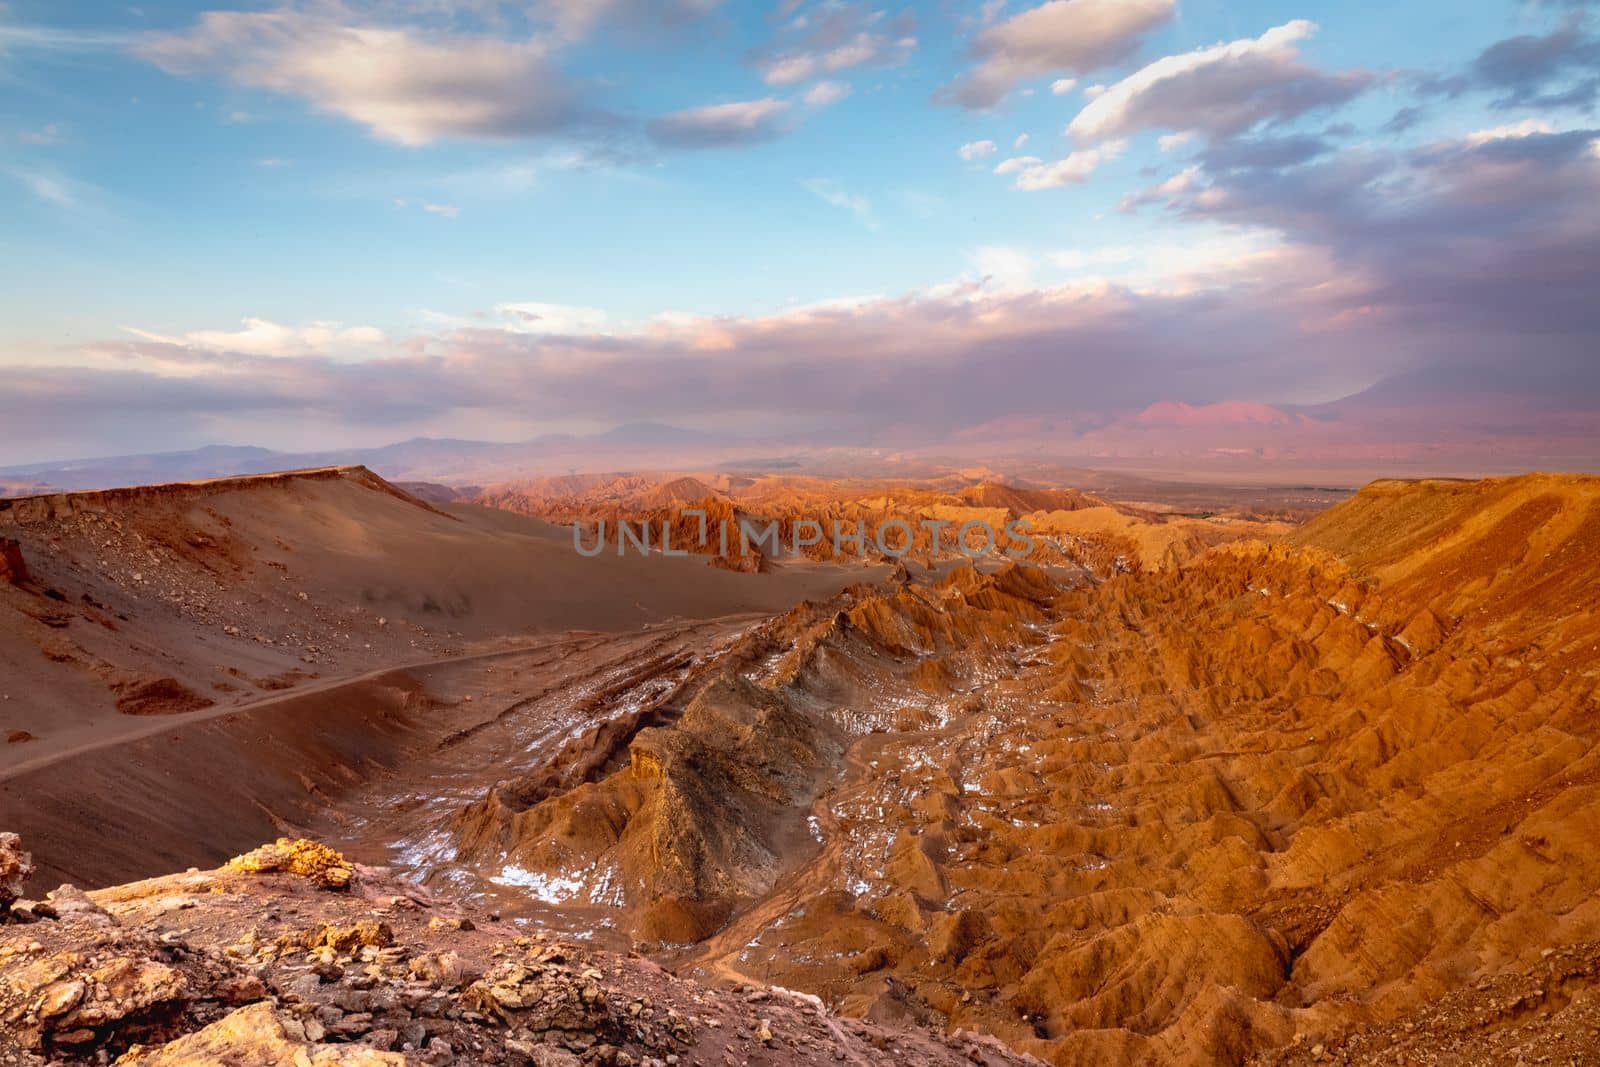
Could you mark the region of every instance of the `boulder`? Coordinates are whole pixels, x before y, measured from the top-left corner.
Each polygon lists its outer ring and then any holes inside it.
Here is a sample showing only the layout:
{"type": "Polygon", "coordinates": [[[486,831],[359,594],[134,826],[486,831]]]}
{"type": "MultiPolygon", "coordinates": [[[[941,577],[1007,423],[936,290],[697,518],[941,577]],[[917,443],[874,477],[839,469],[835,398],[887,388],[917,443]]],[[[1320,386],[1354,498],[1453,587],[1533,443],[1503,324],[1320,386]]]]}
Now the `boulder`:
{"type": "Polygon", "coordinates": [[[0,832],[0,915],[6,912],[14,901],[21,897],[23,886],[34,870],[31,854],[22,849],[20,837],[16,833],[0,832]]]}
{"type": "Polygon", "coordinates": [[[308,1064],[318,1067],[404,1067],[404,1056],[358,1044],[318,1045],[292,1040],[270,1002],[263,1001],[238,1009],[207,1027],[156,1048],[136,1048],[119,1059],[117,1064],[136,1064],[142,1067],[298,1067],[308,1064]]]}

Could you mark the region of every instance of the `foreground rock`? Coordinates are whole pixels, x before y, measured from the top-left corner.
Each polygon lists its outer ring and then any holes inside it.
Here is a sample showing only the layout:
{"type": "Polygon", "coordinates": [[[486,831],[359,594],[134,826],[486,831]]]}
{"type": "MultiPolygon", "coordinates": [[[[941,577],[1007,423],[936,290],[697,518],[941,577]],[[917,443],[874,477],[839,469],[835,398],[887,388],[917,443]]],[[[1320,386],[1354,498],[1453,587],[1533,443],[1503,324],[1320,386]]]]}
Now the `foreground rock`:
{"type": "Polygon", "coordinates": [[[14,833],[0,833],[0,913],[5,912],[20,895],[24,884],[34,871],[31,855],[22,850],[20,838],[14,833]]]}
{"type": "MultiPolygon", "coordinates": [[[[646,959],[601,953],[470,917],[309,842],[278,841],[213,872],[192,871],[86,894],[65,885],[38,902],[11,902],[0,930],[0,1064],[99,1063],[283,1067],[477,1063],[572,1067],[576,1065],[853,1063],[1010,1064],[1026,1062],[988,1039],[889,1028],[832,1017],[815,998],[767,987],[714,988],[680,981],[646,959]]],[[[17,841],[0,839],[0,859],[16,854],[17,841]]]]}

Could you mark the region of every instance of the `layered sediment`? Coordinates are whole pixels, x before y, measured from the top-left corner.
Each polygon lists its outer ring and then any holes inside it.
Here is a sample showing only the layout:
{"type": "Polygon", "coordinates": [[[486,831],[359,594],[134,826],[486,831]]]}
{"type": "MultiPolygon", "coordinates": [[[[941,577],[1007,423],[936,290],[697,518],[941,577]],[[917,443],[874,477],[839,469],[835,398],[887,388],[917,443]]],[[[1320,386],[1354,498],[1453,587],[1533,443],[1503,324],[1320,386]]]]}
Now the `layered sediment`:
{"type": "Polygon", "coordinates": [[[1190,564],[1060,585],[1025,567],[853,590],[847,601],[803,607],[770,628],[646,728],[609,738],[608,757],[564,791],[520,794],[514,781],[461,813],[465,863],[508,861],[574,900],[613,907],[633,936],[693,974],[761,977],[814,992],[850,1013],[981,1030],[1054,1062],[1229,1062],[1371,1052],[1374,1032],[1401,1046],[1406,1020],[1433,1027],[1480,987],[1542,987],[1539,999],[1483,1000],[1472,1024],[1490,1040],[1523,1026],[1531,1049],[1560,1051],[1561,1019],[1592,1020],[1600,923],[1600,857],[1589,829],[1600,824],[1600,631],[1591,607],[1600,581],[1600,482],[1533,476],[1481,483],[1378,483],[1282,542],[1223,545],[1190,564]]]}
{"type": "MultiPolygon", "coordinates": [[[[1529,475],[1516,479],[1377,483],[1286,536],[1141,557],[1137,566],[909,565],[771,618],[673,625],[623,638],[573,637],[456,678],[427,730],[460,720],[427,757],[398,759],[341,798],[321,830],[391,852],[408,881],[520,920],[525,931],[634,949],[699,989],[775,985],[818,997],[834,1027],[847,1018],[913,1035],[978,1033],[1051,1063],[1595,1062],[1600,1038],[1600,644],[1600,479],[1529,475]]],[[[491,1034],[451,1029],[438,1035],[454,1054],[491,1034]]],[[[846,1054],[881,1063],[922,1053],[880,1046],[846,1054]]],[[[224,1017],[208,1006],[181,1035],[185,1036],[224,1017]]],[[[765,1055],[764,1040],[709,1052],[765,1055]]],[[[514,941],[495,962],[530,966],[514,941]]],[[[459,1010],[494,1018],[482,997],[459,1010]]]]}

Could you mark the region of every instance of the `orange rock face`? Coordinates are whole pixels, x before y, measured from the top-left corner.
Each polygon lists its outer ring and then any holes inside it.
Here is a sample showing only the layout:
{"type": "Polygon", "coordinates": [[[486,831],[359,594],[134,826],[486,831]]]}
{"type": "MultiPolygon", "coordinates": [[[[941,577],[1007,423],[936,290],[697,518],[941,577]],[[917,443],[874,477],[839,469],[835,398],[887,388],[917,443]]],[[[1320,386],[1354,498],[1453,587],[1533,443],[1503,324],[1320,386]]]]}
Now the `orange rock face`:
{"type": "Polygon", "coordinates": [[[639,475],[587,475],[497,485],[480,491],[475,499],[491,506],[582,528],[585,548],[591,548],[602,525],[608,550],[636,551],[641,540],[660,550],[664,531],[672,549],[712,556],[712,564],[746,572],[760,570],[770,558],[793,551],[809,559],[846,561],[898,554],[920,562],[983,555],[987,548],[1041,565],[1075,564],[1103,574],[1188,561],[1213,545],[1246,537],[1282,533],[1289,526],[1235,514],[1216,522],[1114,503],[1075,489],[1026,489],[994,482],[956,486],[858,480],[833,481],[800,477],[711,477],[712,484],[693,476],[665,480],[639,475]],[[1020,521],[1034,533],[1031,545],[1007,531],[1020,521]],[[961,531],[964,523],[982,524],[967,531],[964,542],[961,531]],[[770,524],[777,543],[765,537],[770,524]],[[750,533],[740,538],[741,522],[750,533]]]}
{"type": "MultiPolygon", "coordinates": [[[[577,901],[617,906],[635,937],[669,952],[684,973],[750,976],[817,993],[848,1012],[982,1031],[1055,1063],[1290,1061],[1448,1041],[1498,1043],[1526,1011],[1490,998],[1447,1009],[1480,989],[1561,984],[1580,1030],[1594,1014],[1600,922],[1600,614],[1600,481],[1533,476],[1481,483],[1379,483],[1282,541],[1226,544],[1190,562],[1063,588],[1026,566],[858,591],[836,604],[806,606],[760,632],[678,707],[616,743],[615,768],[527,805],[481,805],[462,817],[477,842],[564,886],[577,901]]],[[[1562,1050],[1562,1027],[1531,1027],[1529,1049],[1562,1050]]]]}

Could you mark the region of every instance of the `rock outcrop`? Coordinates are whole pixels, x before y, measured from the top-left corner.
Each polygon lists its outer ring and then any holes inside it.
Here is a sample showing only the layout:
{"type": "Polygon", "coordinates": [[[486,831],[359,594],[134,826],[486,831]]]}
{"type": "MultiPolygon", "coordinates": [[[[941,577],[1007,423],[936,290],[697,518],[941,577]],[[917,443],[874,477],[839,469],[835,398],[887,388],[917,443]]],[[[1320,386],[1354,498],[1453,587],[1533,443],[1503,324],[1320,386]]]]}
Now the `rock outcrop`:
{"type": "Polygon", "coordinates": [[[31,854],[23,850],[20,837],[16,833],[0,832],[0,917],[5,916],[13,903],[21,896],[23,887],[34,871],[31,854]]]}
{"type": "Polygon", "coordinates": [[[1128,568],[1100,583],[1055,587],[1028,568],[862,587],[846,602],[811,605],[763,628],[636,731],[611,734],[611,755],[533,795],[508,782],[464,817],[464,862],[503,855],[537,877],[531,887],[615,920],[691,974],[759,976],[820,995],[847,1013],[983,1031],[1056,1063],[1370,1062],[1433,1033],[1468,1056],[1474,1040],[1529,1062],[1600,1044],[1591,1027],[1600,993],[1600,857],[1586,828],[1600,823],[1600,615],[1600,480],[1536,476],[1479,483],[1379,483],[1280,542],[1223,544],[1182,565],[1128,568]]]}
{"type": "Polygon", "coordinates": [[[1012,1065],[1026,1062],[989,1039],[878,1026],[834,1017],[813,998],[758,986],[719,990],[679,981],[646,960],[601,953],[468,915],[307,841],[284,840],[212,872],[193,871],[86,894],[65,887],[0,929],[0,1065],[117,1063],[150,1067],[390,1067],[462,1064],[623,1067],[680,1063],[822,1064],[875,1062],[887,1056],[946,1067],[962,1064],[1012,1065]],[[336,869],[350,878],[328,880],[336,869]]]}
{"type": "Polygon", "coordinates": [[[25,585],[29,579],[29,573],[22,552],[20,543],[12,539],[0,538],[0,581],[16,586],[25,585]]]}

